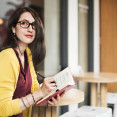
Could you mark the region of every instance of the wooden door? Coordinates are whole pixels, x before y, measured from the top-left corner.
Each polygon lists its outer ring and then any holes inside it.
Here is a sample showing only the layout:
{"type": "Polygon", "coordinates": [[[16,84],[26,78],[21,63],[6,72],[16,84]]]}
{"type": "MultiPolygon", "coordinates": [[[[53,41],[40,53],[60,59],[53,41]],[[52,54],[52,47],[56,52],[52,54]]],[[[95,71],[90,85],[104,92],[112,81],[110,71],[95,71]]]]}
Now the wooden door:
{"type": "MultiPolygon", "coordinates": [[[[117,0],[100,0],[100,20],[101,26],[100,24],[101,36],[101,59],[100,57],[101,63],[100,63],[101,68],[101,72],[112,72],[117,73],[117,0]]],[[[117,92],[117,83],[108,84],[108,91],[117,92]]]]}

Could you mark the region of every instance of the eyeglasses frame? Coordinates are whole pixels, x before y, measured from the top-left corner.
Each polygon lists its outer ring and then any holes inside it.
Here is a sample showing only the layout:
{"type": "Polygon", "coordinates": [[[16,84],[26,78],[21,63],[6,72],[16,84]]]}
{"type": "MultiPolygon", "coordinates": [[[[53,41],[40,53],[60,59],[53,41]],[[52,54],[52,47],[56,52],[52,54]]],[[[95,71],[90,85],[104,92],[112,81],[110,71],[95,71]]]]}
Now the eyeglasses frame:
{"type": "MultiPolygon", "coordinates": [[[[34,24],[34,22],[33,23],[29,23],[29,21],[26,20],[29,24],[28,27],[23,27],[21,26],[21,23],[23,20],[22,21],[18,21],[17,23],[20,23],[20,26],[23,28],[29,28],[29,26],[31,25],[33,30],[34,29],[35,30],[35,28],[33,27],[34,26],[33,24],[34,24]]],[[[25,21],[25,20],[24,21],[25,21]]]]}

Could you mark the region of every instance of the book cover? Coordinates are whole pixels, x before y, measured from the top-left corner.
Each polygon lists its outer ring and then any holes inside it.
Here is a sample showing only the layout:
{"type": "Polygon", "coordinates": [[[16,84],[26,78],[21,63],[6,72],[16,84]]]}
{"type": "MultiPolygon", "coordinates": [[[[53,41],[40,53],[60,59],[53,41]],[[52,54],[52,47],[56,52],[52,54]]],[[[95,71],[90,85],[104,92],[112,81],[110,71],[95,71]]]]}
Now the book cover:
{"type": "Polygon", "coordinates": [[[66,68],[60,72],[58,73],[54,76],[52,77],[54,77],[56,81],[56,85],[57,85],[48,95],[36,103],[35,105],[46,105],[48,100],[51,100],[52,97],[55,97],[56,98],[58,93],[60,96],[62,93],[67,91],[68,90],[69,90],[74,87],[76,86],[73,76],[69,67],[66,68]]]}

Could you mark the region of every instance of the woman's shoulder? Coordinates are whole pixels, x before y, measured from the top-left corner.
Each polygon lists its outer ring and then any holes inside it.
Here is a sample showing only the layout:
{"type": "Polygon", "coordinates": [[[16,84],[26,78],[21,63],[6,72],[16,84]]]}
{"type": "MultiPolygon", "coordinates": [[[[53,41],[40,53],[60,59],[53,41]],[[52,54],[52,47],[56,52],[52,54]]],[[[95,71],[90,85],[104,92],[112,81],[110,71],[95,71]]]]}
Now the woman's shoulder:
{"type": "Polygon", "coordinates": [[[0,52],[0,56],[12,56],[14,54],[14,50],[12,48],[9,48],[5,49],[0,52]]]}
{"type": "Polygon", "coordinates": [[[0,60],[3,60],[1,59],[6,60],[7,58],[7,61],[16,59],[16,56],[14,50],[12,48],[8,48],[3,50],[0,52],[0,60]]]}

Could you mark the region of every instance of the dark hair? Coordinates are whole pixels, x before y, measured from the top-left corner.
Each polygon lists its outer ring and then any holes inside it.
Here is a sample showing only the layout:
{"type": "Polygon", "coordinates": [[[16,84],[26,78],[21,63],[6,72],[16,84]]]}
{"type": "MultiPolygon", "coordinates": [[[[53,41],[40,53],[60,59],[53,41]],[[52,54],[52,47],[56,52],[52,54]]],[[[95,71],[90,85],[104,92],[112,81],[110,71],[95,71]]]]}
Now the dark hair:
{"type": "Polygon", "coordinates": [[[10,48],[16,48],[18,45],[18,37],[17,39],[16,35],[14,35],[12,31],[12,27],[16,27],[16,25],[19,19],[22,14],[22,13],[27,12],[31,13],[32,17],[35,19],[36,25],[36,35],[34,40],[30,45],[29,43],[29,47],[32,53],[33,63],[34,61],[34,66],[40,63],[45,57],[46,50],[45,47],[44,36],[44,32],[43,25],[37,13],[32,9],[28,7],[21,7],[17,9],[16,9],[12,15],[11,16],[8,23],[7,34],[5,41],[3,43],[3,49],[10,48]]]}

